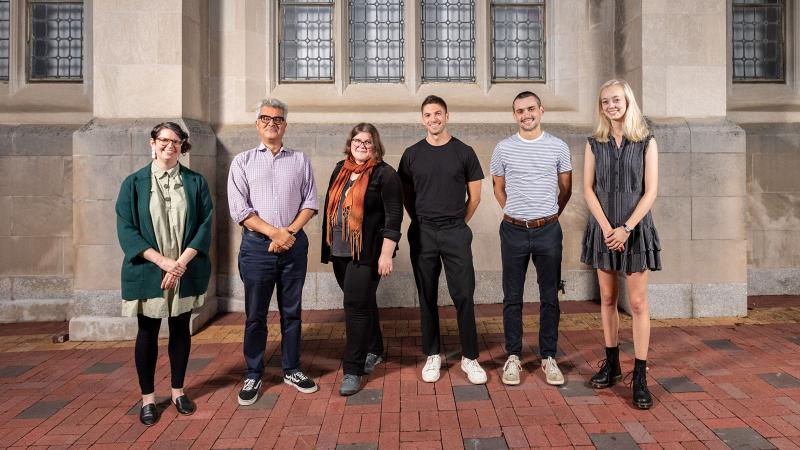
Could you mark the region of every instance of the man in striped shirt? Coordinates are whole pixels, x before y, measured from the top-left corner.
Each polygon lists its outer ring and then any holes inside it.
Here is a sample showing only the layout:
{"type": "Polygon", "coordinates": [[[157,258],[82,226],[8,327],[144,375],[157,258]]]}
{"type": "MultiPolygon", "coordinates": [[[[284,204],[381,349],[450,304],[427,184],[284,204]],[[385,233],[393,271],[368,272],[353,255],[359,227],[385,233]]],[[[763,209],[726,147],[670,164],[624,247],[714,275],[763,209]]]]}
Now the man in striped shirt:
{"type": "Polygon", "coordinates": [[[283,139],[286,129],[287,105],[276,99],[266,99],[259,104],[255,124],[262,142],[258,147],[239,153],[231,163],[227,186],[230,215],[236,223],[242,226],[242,238],[238,260],[240,275],[244,284],[246,317],[243,350],[247,368],[244,383],[238,397],[239,405],[249,405],[256,402],[261,384],[267,335],[266,318],[269,302],[276,284],[282,336],[281,349],[284,382],[304,393],[314,393],[319,387],[300,371],[301,315],[301,296],[307,269],[308,239],[302,228],[318,211],[317,194],[309,158],[304,153],[283,146],[283,139]]]}
{"type": "Polygon", "coordinates": [[[503,369],[502,383],[513,385],[520,384],[523,291],[529,259],[535,265],[540,293],[540,313],[539,350],[547,383],[558,386],[565,382],[555,360],[560,316],[559,302],[557,292],[561,281],[562,233],[558,218],[571,196],[571,165],[569,149],[565,142],[541,129],[541,119],[544,109],[538,96],[527,90],[517,95],[512,104],[513,115],[520,131],[497,144],[491,157],[490,170],[493,177],[494,195],[505,213],[500,228],[504,300],[503,321],[508,358],[503,369]]]}

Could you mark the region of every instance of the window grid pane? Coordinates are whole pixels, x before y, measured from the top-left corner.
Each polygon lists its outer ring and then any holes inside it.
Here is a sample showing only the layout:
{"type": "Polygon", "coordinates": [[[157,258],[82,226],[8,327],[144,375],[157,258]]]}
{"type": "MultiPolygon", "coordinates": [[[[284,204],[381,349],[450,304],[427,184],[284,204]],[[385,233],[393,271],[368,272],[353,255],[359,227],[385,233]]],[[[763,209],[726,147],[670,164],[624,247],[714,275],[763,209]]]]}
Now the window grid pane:
{"type": "Polygon", "coordinates": [[[9,78],[9,63],[10,41],[10,0],[0,0],[0,80],[7,81],[9,78]]]}
{"type": "Polygon", "coordinates": [[[732,57],[733,81],[784,81],[785,74],[784,47],[784,21],[785,5],[783,1],[777,0],[750,0],[745,2],[739,1],[733,2],[732,35],[732,57]]]}
{"type": "Polygon", "coordinates": [[[404,60],[403,47],[404,43],[403,34],[404,29],[403,10],[404,0],[349,0],[349,37],[350,59],[350,82],[403,82],[404,60]]]}
{"type": "Polygon", "coordinates": [[[545,81],[544,3],[537,1],[507,1],[494,1],[492,5],[493,31],[492,54],[492,77],[494,81],[524,80],[545,81]]]}
{"type": "Polygon", "coordinates": [[[422,79],[426,82],[475,82],[474,68],[475,64],[474,46],[475,42],[474,33],[475,22],[474,15],[474,0],[422,0],[422,60],[423,70],[422,79]]]}
{"type": "Polygon", "coordinates": [[[279,47],[280,53],[280,81],[333,81],[334,66],[332,33],[333,1],[294,1],[281,1],[281,39],[279,47]]]}
{"type": "Polygon", "coordinates": [[[82,65],[83,59],[82,48],[83,6],[82,2],[31,2],[30,7],[30,46],[29,53],[30,57],[29,76],[30,80],[55,80],[78,81],[82,80],[82,65]]]}

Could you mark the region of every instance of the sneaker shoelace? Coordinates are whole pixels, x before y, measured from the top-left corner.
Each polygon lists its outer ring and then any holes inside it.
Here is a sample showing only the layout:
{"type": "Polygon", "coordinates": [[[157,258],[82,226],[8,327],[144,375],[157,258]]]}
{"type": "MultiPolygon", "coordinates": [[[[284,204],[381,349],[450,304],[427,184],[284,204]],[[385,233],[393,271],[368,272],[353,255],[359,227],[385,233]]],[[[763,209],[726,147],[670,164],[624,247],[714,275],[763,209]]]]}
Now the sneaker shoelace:
{"type": "Polygon", "coordinates": [[[559,374],[559,370],[556,363],[554,359],[550,358],[547,358],[545,365],[545,369],[548,374],[551,375],[557,375],[559,374]]]}
{"type": "Polygon", "coordinates": [[[256,383],[257,382],[253,379],[246,379],[243,386],[243,390],[252,390],[254,387],[256,383]]]}
{"type": "Polygon", "coordinates": [[[308,379],[303,373],[299,371],[289,375],[290,380],[296,383],[298,383],[304,381],[308,379]]]}
{"type": "Polygon", "coordinates": [[[477,360],[469,359],[465,359],[465,363],[464,366],[470,371],[480,371],[481,369],[479,364],[477,360]]]}
{"type": "Polygon", "coordinates": [[[428,357],[424,368],[425,371],[431,371],[436,370],[436,365],[439,365],[440,361],[440,357],[437,355],[433,355],[428,357]]]}
{"type": "Polygon", "coordinates": [[[513,358],[509,358],[504,365],[503,370],[503,371],[507,371],[509,367],[509,366],[513,366],[516,370],[518,372],[520,371],[521,367],[521,365],[519,359],[513,358]]]}

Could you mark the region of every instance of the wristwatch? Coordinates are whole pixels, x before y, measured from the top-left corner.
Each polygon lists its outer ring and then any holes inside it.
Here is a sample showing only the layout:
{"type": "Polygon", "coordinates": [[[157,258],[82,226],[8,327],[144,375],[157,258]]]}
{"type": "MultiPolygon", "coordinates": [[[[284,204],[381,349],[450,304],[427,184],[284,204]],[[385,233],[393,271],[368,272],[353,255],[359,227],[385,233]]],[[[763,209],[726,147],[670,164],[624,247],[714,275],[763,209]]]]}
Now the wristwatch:
{"type": "Polygon", "coordinates": [[[633,230],[634,229],[630,227],[625,223],[624,222],[622,226],[625,231],[630,234],[633,230]]]}

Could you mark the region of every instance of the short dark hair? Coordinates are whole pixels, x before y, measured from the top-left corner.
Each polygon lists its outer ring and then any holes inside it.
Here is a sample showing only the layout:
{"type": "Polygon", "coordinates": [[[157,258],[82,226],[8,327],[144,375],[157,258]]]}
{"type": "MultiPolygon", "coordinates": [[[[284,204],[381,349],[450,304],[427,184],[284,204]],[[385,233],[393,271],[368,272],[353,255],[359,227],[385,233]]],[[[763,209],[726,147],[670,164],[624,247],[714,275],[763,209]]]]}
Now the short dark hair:
{"type": "Polygon", "coordinates": [[[373,142],[373,147],[374,159],[379,162],[382,161],[385,154],[385,150],[380,138],[379,132],[375,126],[369,123],[358,123],[350,132],[347,139],[344,150],[344,154],[349,157],[351,154],[351,146],[352,140],[359,132],[366,132],[370,134],[373,142]]]}
{"type": "Polygon", "coordinates": [[[181,145],[181,153],[183,154],[189,152],[192,146],[189,140],[189,136],[187,132],[183,130],[181,126],[174,122],[167,121],[169,122],[163,122],[155,126],[150,133],[151,139],[155,140],[163,129],[168,129],[174,132],[182,142],[181,145]]]}
{"type": "Polygon", "coordinates": [[[512,102],[512,110],[514,109],[514,105],[517,100],[519,100],[530,97],[534,97],[536,100],[538,106],[540,107],[543,105],[539,96],[533,92],[529,91],[524,91],[517,94],[517,95],[512,102]]]}
{"type": "Polygon", "coordinates": [[[434,95],[428,95],[423,101],[421,107],[421,111],[427,105],[432,104],[436,104],[442,106],[446,113],[447,111],[447,105],[444,99],[438,96],[434,95]]]}

